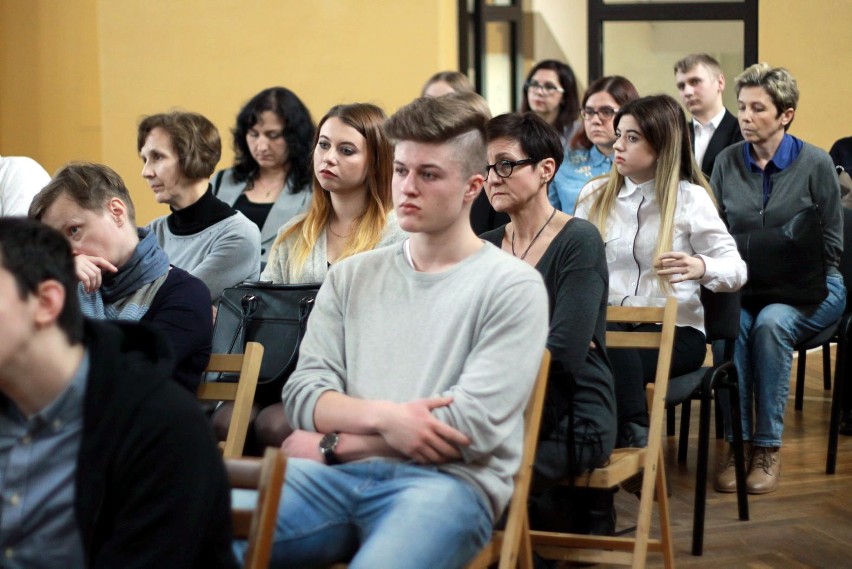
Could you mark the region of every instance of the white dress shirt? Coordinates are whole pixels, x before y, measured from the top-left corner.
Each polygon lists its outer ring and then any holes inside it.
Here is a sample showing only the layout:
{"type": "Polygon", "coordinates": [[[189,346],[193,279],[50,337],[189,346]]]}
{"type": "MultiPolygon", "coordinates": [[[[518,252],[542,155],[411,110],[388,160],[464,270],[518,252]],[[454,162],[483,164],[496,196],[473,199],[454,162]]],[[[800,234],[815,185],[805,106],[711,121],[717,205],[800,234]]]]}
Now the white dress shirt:
{"type": "MultiPolygon", "coordinates": [[[[672,293],[663,290],[652,265],[660,226],[660,212],[654,188],[654,179],[638,186],[627,178],[617,197],[614,207],[606,224],[605,246],[609,273],[609,305],[664,306],[665,298],[672,293]]],[[[672,250],[700,257],[705,263],[705,275],[701,278],[672,284],[672,290],[678,300],[677,326],[690,326],[704,332],[703,308],[700,302],[700,284],[713,291],[736,291],[746,282],[746,265],[739,254],[735,243],[718,214],[716,207],[709,195],[702,187],[681,180],[678,189],[672,250]]],[[[606,179],[591,181],[581,192],[574,215],[588,219],[593,197],[588,196],[606,183],[606,179]]]]}
{"type": "Polygon", "coordinates": [[[694,153],[696,162],[700,167],[709,144],[710,140],[724,117],[726,111],[724,107],[718,114],[709,121],[706,125],[702,125],[697,119],[693,118],[694,144],[694,153]]]}

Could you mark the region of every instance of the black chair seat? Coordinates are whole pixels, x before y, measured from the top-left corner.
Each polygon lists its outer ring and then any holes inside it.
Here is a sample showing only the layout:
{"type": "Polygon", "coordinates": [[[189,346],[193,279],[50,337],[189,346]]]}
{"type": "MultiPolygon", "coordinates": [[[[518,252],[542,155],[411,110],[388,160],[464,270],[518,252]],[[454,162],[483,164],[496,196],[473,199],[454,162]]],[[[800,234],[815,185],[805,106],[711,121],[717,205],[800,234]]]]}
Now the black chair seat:
{"type": "Polygon", "coordinates": [[[713,368],[707,367],[702,367],[688,374],[671,378],[668,387],[666,398],[666,406],[678,405],[691,398],[695,392],[701,385],[704,380],[706,372],[713,368]]]}
{"type": "Polygon", "coordinates": [[[838,321],[809,338],[807,338],[800,342],[795,347],[795,351],[806,350],[820,347],[827,342],[832,340],[837,332],[840,321],[839,319],[838,321]]]}

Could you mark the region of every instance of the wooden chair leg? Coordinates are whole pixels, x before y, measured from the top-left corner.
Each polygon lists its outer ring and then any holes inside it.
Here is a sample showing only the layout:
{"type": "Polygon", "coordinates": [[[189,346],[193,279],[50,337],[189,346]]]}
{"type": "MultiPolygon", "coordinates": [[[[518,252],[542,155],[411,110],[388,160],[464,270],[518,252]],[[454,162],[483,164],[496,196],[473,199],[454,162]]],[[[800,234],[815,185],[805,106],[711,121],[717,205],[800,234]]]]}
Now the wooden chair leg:
{"type": "Polygon", "coordinates": [[[534,569],[533,552],[530,533],[529,519],[528,516],[524,516],[521,538],[519,546],[518,563],[520,569],[534,569]]]}
{"type": "MultiPolygon", "coordinates": [[[[664,562],[664,567],[670,569],[674,569],[674,551],[668,500],[663,452],[661,447],[659,455],[657,473],[656,478],[656,493],[658,505],[658,511],[660,526],[662,551],[664,562]]],[[[644,556],[638,566],[644,568],[645,564],[644,556]]],[[[637,558],[634,557],[634,567],[637,567],[637,558]]]]}

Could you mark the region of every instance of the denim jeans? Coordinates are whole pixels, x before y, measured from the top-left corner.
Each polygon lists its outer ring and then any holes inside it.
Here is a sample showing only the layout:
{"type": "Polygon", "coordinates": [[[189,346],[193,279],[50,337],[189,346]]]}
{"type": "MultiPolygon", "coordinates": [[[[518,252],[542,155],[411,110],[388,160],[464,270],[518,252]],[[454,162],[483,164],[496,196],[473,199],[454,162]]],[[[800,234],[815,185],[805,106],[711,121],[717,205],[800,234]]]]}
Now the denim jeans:
{"type": "MultiPolygon", "coordinates": [[[[350,569],[401,567],[426,569],[464,567],[492,537],[492,518],[489,505],[471,483],[439,471],[433,467],[381,460],[373,460],[330,467],[310,460],[289,459],[279,512],[270,568],[321,567],[350,559],[350,569]]],[[[245,543],[234,546],[240,559],[244,553],[245,543]]]]}
{"type": "Polygon", "coordinates": [[[745,440],[750,440],[757,446],[780,447],[783,430],[783,422],[789,392],[793,350],[796,343],[817,333],[839,319],[845,307],[846,291],[841,275],[828,275],[827,280],[828,295],[821,304],[805,309],[784,304],[769,304],[756,313],[745,309],[741,310],[740,333],[735,345],[734,360],[738,375],[743,434],[745,440]]]}

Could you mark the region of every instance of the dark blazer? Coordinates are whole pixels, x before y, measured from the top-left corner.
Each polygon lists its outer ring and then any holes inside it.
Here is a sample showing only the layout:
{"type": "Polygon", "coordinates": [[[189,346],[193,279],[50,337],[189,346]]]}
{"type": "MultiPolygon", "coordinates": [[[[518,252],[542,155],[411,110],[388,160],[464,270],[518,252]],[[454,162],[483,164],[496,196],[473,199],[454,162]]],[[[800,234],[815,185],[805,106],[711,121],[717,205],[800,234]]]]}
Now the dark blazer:
{"type": "MultiPolygon", "coordinates": [[[[701,164],[701,170],[709,181],[715,161],[718,154],[725,148],[743,139],[736,117],[726,110],[721,122],[711,138],[701,164]]],[[[690,134],[693,150],[694,152],[694,123],[690,120],[690,134]]]]}

